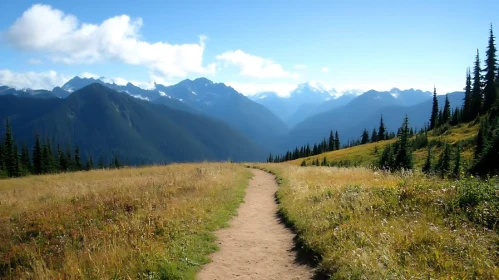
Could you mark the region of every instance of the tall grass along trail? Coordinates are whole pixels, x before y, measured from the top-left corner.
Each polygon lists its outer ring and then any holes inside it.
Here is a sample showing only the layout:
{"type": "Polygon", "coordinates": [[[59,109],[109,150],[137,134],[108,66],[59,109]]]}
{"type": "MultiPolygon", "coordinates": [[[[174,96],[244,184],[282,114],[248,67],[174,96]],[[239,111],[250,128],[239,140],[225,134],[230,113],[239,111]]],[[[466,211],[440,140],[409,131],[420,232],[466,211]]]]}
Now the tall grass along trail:
{"type": "Polygon", "coordinates": [[[311,268],[298,262],[296,253],[293,249],[293,239],[295,235],[281,223],[277,214],[278,207],[273,196],[278,188],[274,176],[259,170],[252,170],[254,176],[248,187],[244,202],[239,209],[237,216],[232,219],[230,227],[217,231],[218,243],[220,250],[211,256],[212,261],[203,268],[198,275],[198,279],[310,279],[314,276],[311,268]]]}

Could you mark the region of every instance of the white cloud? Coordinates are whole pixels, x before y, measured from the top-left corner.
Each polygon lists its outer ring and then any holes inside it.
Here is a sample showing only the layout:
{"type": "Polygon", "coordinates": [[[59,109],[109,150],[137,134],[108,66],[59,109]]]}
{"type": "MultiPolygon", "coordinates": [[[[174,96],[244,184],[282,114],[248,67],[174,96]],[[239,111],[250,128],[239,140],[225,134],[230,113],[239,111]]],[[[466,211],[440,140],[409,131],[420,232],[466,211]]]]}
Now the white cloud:
{"type": "Polygon", "coordinates": [[[33,65],[42,64],[42,61],[39,59],[32,58],[28,60],[28,63],[33,65]]]}
{"type": "Polygon", "coordinates": [[[93,73],[88,72],[84,72],[79,76],[82,78],[91,78],[98,79],[99,77],[98,75],[93,73]]]}
{"type": "Polygon", "coordinates": [[[276,63],[271,60],[267,59],[257,56],[246,53],[240,50],[234,51],[228,51],[215,57],[216,59],[228,63],[232,64],[240,68],[240,74],[244,76],[262,78],[285,78],[289,77],[296,78],[299,76],[297,73],[293,73],[285,71],[281,65],[276,63]]]}
{"type": "Polygon", "coordinates": [[[305,64],[297,64],[293,66],[293,69],[299,70],[304,69],[307,67],[305,64]]]}
{"type": "Polygon", "coordinates": [[[232,87],[236,90],[244,95],[249,96],[254,95],[258,93],[265,92],[276,92],[279,96],[284,97],[289,96],[290,92],[297,88],[297,84],[275,83],[262,84],[246,83],[230,82],[225,83],[225,84],[232,87]]]}
{"type": "Polygon", "coordinates": [[[325,73],[329,71],[330,70],[326,67],[322,67],[324,68],[321,68],[321,72],[325,73]]]}
{"type": "Polygon", "coordinates": [[[60,86],[66,82],[71,78],[58,73],[54,71],[40,72],[27,72],[21,73],[15,72],[5,69],[2,70],[0,70],[0,85],[5,85],[16,88],[20,88],[43,89],[52,90],[56,86],[60,86]]]}
{"type": "Polygon", "coordinates": [[[183,44],[171,44],[164,42],[149,42],[140,40],[140,29],[142,25],[142,18],[132,19],[127,15],[116,16],[105,20],[101,24],[80,23],[75,16],[67,14],[48,5],[36,4],[24,12],[6,32],[6,38],[13,46],[26,51],[42,51],[50,54],[54,62],[60,62],[69,64],[78,63],[93,63],[108,60],[116,60],[127,64],[146,66],[158,75],[170,77],[183,77],[190,73],[210,74],[215,72],[214,64],[203,68],[203,59],[206,37],[200,36],[199,43],[183,44]]]}

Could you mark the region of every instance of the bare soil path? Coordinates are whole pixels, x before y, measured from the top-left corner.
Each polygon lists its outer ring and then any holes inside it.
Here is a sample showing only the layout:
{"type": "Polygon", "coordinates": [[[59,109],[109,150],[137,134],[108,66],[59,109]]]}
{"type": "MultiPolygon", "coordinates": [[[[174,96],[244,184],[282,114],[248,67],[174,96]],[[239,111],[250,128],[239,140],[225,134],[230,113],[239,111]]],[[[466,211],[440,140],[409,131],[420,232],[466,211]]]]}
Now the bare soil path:
{"type": "Polygon", "coordinates": [[[198,275],[199,280],[226,279],[312,279],[314,275],[313,270],[308,266],[297,261],[297,253],[293,250],[294,244],[293,239],[295,235],[281,223],[277,214],[278,210],[274,195],[278,188],[274,176],[263,171],[252,169],[254,176],[251,180],[247,189],[244,203],[239,208],[238,215],[233,218],[229,227],[217,231],[218,243],[220,250],[211,255],[212,262],[204,266],[198,275]]]}

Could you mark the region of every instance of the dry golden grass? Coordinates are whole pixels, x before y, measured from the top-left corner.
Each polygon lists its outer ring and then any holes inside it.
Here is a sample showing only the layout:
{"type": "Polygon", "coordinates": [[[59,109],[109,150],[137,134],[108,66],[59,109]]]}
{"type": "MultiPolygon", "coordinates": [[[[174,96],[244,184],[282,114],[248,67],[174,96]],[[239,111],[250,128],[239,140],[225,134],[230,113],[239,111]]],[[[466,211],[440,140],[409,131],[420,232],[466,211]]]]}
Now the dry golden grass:
{"type": "MultiPolygon", "coordinates": [[[[321,257],[320,268],[334,279],[499,279],[499,236],[495,230],[491,230],[478,226],[479,221],[488,210],[483,208],[473,210],[478,223],[471,222],[458,206],[458,195],[463,193],[459,182],[446,181],[419,175],[407,174],[397,175],[369,170],[364,168],[300,167],[288,164],[263,164],[259,166],[276,174],[281,185],[278,195],[280,209],[288,221],[295,227],[300,238],[306,246],[321,257]]],[[[499,188],[492,186],[488,194],[496,204],[495,214],[488,222],[498,221],[499,188]]],[[[461,201],[466,202],[468,197],[461,201]]]]}
{"type": "Polygon", "coordinates": [[[101,171],[83,172],[30,177],[0,181],[0,274],[0,278],[11,279],[178,279],[193,278],[199,265],[208,261],[206,255],[216,249],[212,232],[226,223],[242,200],[250,173],[240,166],[228,164],[189,164],[101,171]]]}

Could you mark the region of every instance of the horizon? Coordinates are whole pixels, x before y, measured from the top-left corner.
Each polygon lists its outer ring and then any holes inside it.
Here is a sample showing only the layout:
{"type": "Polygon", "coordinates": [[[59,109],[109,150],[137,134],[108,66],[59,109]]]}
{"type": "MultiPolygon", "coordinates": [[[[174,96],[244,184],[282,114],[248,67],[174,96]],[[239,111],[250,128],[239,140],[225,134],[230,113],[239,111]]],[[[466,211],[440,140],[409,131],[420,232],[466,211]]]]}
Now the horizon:
{"type": "Polygon", "coordinates": [[[66,3],[62,1],[45,1],[42,5],[29,0],[6,4],[0,19],[0,52],[4,58],[0,71],[0,84],[19,88],[48,89],[62,85],[74,76],[99,78],[104,77],[117,84],[131,83],[142,88],[150,87],[154,82],[165,85],[176,84],[182,80],[203,77],[229,85],[246,96],[264,92],[274,92],[285,97],[300,84],[315,81],[341,92],[352,90],[366,91],[370,90],[387,91],[393,88],[432,91],[435,84],[438,95],[463,90],[467,66],[471,66],[478,47],[483,65],[490,25],[499,26],[493,12],[499,4],[493,1],[482,1],[478,3],[454,3],[449,6],[446,1],[431,3],[383,1],[375,4],[367,1],[325,3],[318,1],[311,5],[266,3],[241,4],[194,1],[184,3],[152,1],[139,7],[128,1],[118,6],[98,2],[99,9],[92,9],[92,1],[85,4],[66,3]],[[223,17],[223,21],[212,21],[210,16],[223,17]],[[181,16],[188,12],[190,17],[181,16]]]}

